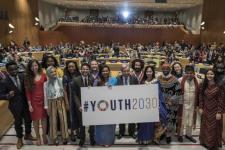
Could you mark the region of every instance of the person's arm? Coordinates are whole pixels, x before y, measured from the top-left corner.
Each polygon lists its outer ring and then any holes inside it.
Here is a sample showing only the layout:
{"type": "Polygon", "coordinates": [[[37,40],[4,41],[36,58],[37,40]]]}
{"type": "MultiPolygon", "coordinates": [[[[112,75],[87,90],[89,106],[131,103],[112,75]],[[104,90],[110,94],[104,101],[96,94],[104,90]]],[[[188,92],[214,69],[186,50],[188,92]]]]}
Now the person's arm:
{"type": "Polygon", "coordinates": [[[47,82],[45,82],[43,87],[44,89],[44,108],[47,109],[48,109],[48,105],[47,92],[47,82]]]}
{"type": "Polygon", "coordinates": [[[69,104],[68,97],[67,88],[68,87],[64,86],[64,97],[66,109],[69,110],[69,104]]]}
{"type": "Polygon", "coordinates": [[[33,112],[33,108],[31,104],[32,96],[32,94],[31,89],[30,91],[26,85],[25,87],[25,91],[28,103],[30,113],[31,112],[33,112]]]}
{"type": "Polygon", "coordinates": [[[0,82],[0,88],[1,86],[0,91],[0,100],[8,100],[14,96],[15,94],[15,92],[11,90],[8,89],[5,82],[3,81],[0,82]]]}
{"type": "Polygon", "coordinates": [[[71,89],[70,87],[71,91],[70,90],[71,94],[71,99],[72,97],[71,101],[72,100],[75,102],[76,108],[80,110],[81,106],[81,101],[78,95],[79,91],[80,93],[80,88],[74,80],[71,84],[71,89]]]}
{"type": "Polygon", "coordinates": [[[221,120],[223,111],[223,108],[225,104],[225,102],[224,97],[225,99],[224,94],[224,89],[220,87],[219,86],[218,96],[217,111],[216,118],[217,120],[221,120]]]}
{"type": "Polygon", "coordinates": [[[177,104],[175,105],[179,104],[182,104],[183,103],[182,94],[181,96],[182,92],[181,87],[179,82],[177,81],[179,80],[177,80],[174,86],[175,86],[175,92],[173,96],[171,97],[169,101],[173,103],[171,104],[177,104]]]}
{"type": "Polygon", "coordinates": [[[202,93],[203,91],[202,87],[203,88],[201,83],[199,91],[199,113],[202,114],[203,112],[204,101],[202,93]]]}

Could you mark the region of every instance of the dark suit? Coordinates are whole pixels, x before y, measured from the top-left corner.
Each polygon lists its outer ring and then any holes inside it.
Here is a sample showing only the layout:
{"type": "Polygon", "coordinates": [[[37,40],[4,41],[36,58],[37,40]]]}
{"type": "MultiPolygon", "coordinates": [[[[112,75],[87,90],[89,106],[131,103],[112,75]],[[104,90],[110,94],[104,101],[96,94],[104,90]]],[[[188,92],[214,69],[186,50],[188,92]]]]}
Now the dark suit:
{"type": "Polygon", "coordinates": [[[9,102],[9,108],[14,117],[15,121],[14,121],[16,133],[18,138],[22,138],[23,136],[23,131],[22,124],[24,119],[25,127],[25,132],[26,134],[30,134],[31,132],[31,121],[29,109],[27,101],[25,94],[24,79],[24,75],[20,74],[21,75],[18,75],[20,83],[20,89],[15,85],[12,79],[8,76],[5,77],[7,78],[1,81],[0,95],[0,99],[3,100],[8,100],[9,102]],[[9,99],[8,96],[7,96],[10,91],[14,91],[15,93],[14,97],[13,97],[9,99]]]}
{"type": "MultiPolygon", "coordinates": [[[[128,124],[128,132],[130,136],[133,136],[135,133],[136,125],[132,123],[130,124],[128,124]]],[[[133,76],[129,76],[129,81],[127,81],[127,84],[132,85],[137,85],[138,83],[138,82],[137,78],[133,76]]],[[[126,85],[126,83],[122,75],[117,77],[117,81],[118,85],[126,85]]],[[[125,124],[120,124],[119,127],[119,134],[123,136],[125,135],[125,124]]]]}
{"type": "MultiPolygon", "coordinates": [[[[84,83],[82,76],[80,76],[75,78],[74,78],[71,84],[71,100],[73,100],[75,104],[76,113],[78,118],[78,122],[80,130],[80,137],[81,141],[85,141],[85,126],[83,126],[82,121],[82,114],[79,110],[79,109],[81,106],[81,87],[93,86],[94,79],[92,78],[94,77],[88,76],[88,85],[85,85],[85,81],[84,83]]],[[[93,141],[94,141],[94,126],[90,126],[89,130],[90,140],[93,141]]]]}

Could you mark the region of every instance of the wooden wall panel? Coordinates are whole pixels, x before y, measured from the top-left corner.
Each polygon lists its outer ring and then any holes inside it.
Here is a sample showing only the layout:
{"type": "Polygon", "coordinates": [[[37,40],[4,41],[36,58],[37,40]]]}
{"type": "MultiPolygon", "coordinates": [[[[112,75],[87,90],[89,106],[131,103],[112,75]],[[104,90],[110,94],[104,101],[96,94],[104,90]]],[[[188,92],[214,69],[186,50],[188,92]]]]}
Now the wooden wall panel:
{"type": "Polygon", "coordinates": [[[6,21],[0,22],[0,28],[1,26],[3,32],[0,32],[0,42],[2,42],[6,43],[10,40],[14,40],[17,44],[21,45],[26,37],[29,39],[32,45],[37,44],[39,43],[38,34],[38,30],[36,26],[34,25],[35,23],[34,17],[38,17],[38,0],[1,0],[0,3],[0,9],[8,11],[8,15],[9,17],[8,21],[6,21]],[[8,33],[9,30],[8,23],[12,23],[15,27],[14,32],[11,34],[8,33]]]}
{"type": "Polygon", "coordinates": [[[204,0],[203,9],[203,16],[202,20],[205,21],[205,30],[202,30],[201,33],[201,41],[204,42],[214,42],[214,41],[219,43],[221,42],[225,44],[225,34],[222,33],[225,31],[225,0],[215,0],[217,1],[211,0],[204,0]]]}
{"type": "Polygon", "coordinates": [[[67,42],[69,41],[64,34],[64,33],[56,31],[40,31],[39,34],[39,41],[41,45],[46,45],[51,44],[56,45],[60,43],[61,42],[67,42]]]}
{"type": "MultiPolygon", "coordinates": [[[[74,42],[77,43],[83,40],[87,43],[97,42],[108,43],[112,42],[129,43],[138,43],[136,42],[144,43],[148,43],[153,41],[157,41],[161,42],[165,41],[172,42],[176,40],[181,41],[182,39],[187,40],[194,44],[199,44],[200,39],[200,35],[194,35],[185,33],[182,29],[178,28],[126,28],[104,27],[98,27],[78,26],[61,26],[56,30],[57,34],[61,33],[61,36],[63,36],[63,40],[70,42],[74,42]]],[[[45,33],[41,33],[40,40],[40,44],[45,44],[49,42],[53,42],[62,40],[62,38],[58,36],[58,37],[55,36],[55,34],[49,33],[50,35],[49,36],[47,32],[45,34],[47,36],[41,36],[45,33]],[[57,40],[49,37],[54,36],[55,38],[60,38],[57,40]]]]}

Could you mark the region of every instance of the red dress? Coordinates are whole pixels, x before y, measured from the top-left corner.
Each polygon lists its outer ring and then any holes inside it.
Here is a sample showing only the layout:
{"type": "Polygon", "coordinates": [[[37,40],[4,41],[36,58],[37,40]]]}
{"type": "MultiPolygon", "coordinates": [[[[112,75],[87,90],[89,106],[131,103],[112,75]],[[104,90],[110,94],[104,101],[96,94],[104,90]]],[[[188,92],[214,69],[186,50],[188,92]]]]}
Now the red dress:
{"type": "Polygon", "coordinates": [[[45,74],[42,74],[40,80],[34,82],[34,86],[32,90],[30,91],[26,90],[26,94],[28,101],[30,101],[33,108],[33,112],[31,112],[31,117],[33,121],[39,120],[47,117],[47,114],[45,109],[44,108],[44,89],[43,91],[44,82],[47,81],[47,78],[45,74]]]}

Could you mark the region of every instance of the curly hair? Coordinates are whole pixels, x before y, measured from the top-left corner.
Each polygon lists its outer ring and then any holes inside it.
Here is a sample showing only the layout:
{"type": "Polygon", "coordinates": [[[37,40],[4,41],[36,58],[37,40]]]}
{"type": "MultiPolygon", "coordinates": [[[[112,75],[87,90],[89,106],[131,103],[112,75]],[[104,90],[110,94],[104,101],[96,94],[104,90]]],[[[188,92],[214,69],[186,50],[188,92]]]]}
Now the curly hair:
{"type": "Polygon", "coordinates": [[[141,64],[141,70],[143,70],[144,66],[144,61],[140,59],[135,59],[133,60],[131,66],[133,70],[135,66],[135,63],[138,62],[141,64]]]}
{"type": "Polygon", "coordinates": [[[71,75],[68,69],[69,64],[72,63],[75,65],[75,74],[80,75],[81,74],[78,67],[77,62],[73,61],[68,61],[67,60],[66,65],[64,69],[64,75],[71,76],[71,75]]]}
{"type": "Polygon", "coordinates": [[[34,60],[30,60],[27,65],[25,79],[25,83],[27,90],[31,91],[32,89],[35,85],[34,83],[35,75],[32,69],[33,62],[34,64],[35,62],[38,66],[38,74],[42,74],[42,69],[41,65],[37,60],[33,59],[34,60]]]}
{"type": "Polygon", "coordinates": [[[51,56],[47,55],[43,57],[42,62],[42,68],[43,68],[47,69],[49,66],[47,64],[48,59],[51,59],[49,58],[53,59],[54,63],[54,67],[56,68],[60,66],[59,65],[58,62],[54,56],[50,55],[51,56]]]}

